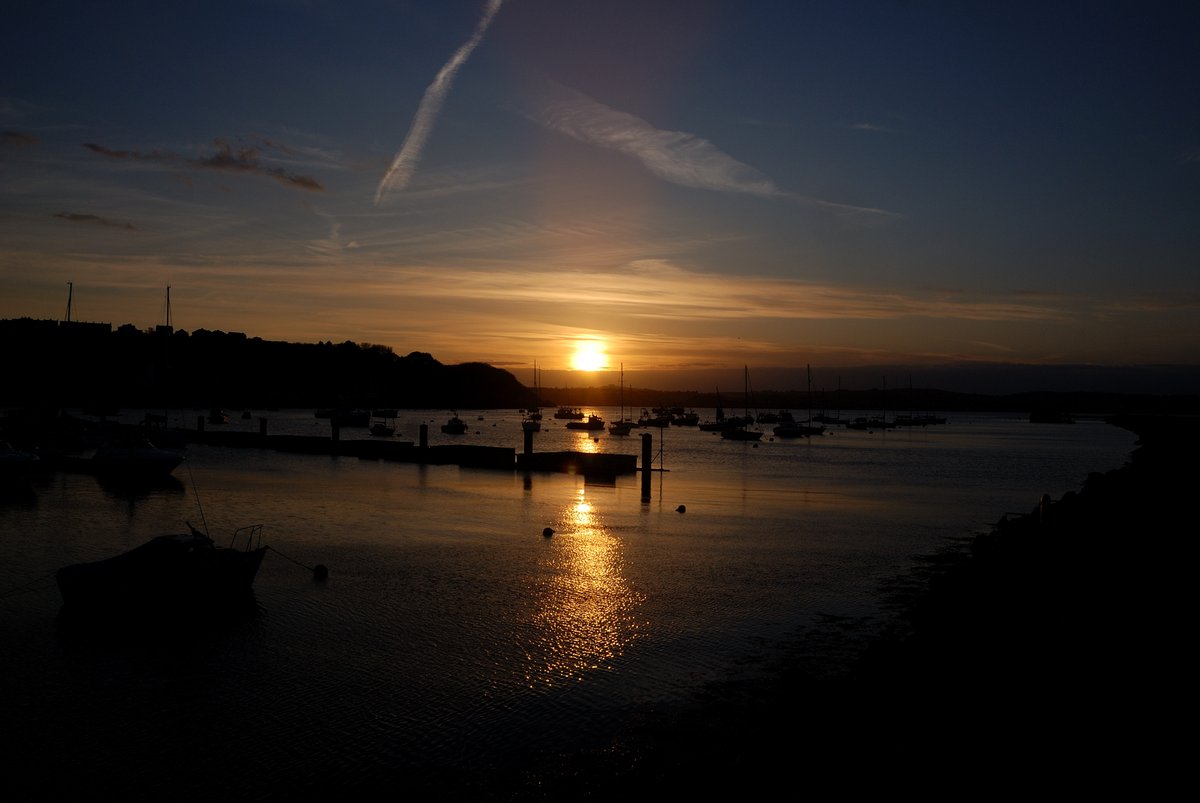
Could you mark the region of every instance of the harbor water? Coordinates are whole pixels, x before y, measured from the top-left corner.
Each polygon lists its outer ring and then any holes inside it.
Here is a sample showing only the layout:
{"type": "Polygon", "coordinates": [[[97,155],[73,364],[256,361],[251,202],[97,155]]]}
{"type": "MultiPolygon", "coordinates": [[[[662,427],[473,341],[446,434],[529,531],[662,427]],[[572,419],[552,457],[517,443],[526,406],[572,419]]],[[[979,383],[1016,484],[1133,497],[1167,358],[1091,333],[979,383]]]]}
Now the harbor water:
{"type": "MultiPolygon", "coordinates": [[[[685,702],[708,684],[761,672],[786,645],[815,638],[834,621],[866,636],[882,615],[882,586],[946,544],[989,529],[1005,513],[1029,513],[1041,495],[1077,491],[1089,472],[1117,468],[1134,448],[1133,434],[1097,421],[1041,426],[1018,414],[961,414],[935,426],[873,431],[832,427],[821,437],[785,439],[737,442],[691,427],[636,429],[627,438],[568,429],[547,412],[534,449],[641,453],[644,433],[651,436],[650,499],[638,473],[611,478],[482,469],[193,444],[168,480],[147,485],[112,485],[86,473],[52,472],[0,496],[0,678],[4,683],[5,753],[18,786],[45,798],[112,795],[130,798],[269,799],[351,783],[397,783],[508,766],[540,753],[597,746],[645,713],[685,702]],[[186,531],[188,521],[224,545],[239,526],[262,523],[269,551],[255,583],[253,614],[234,621],[135,638],[95,638],[63,628],[54,569],[119,553],[162,533],[186,531]],[[310,569],[327,565],[329,579],[316,583],[310,569]]],[[[462,443],[523,448],[518,411],[459,411],[469,430],[458,437],[440,433],[449,411],[399,411],[396,439],[416,441],[425,423],[430,444],[462,443]]],[[[308,411],[261,411],[220,426],[272,433],[329,436],[331,424],[308,411]]],[[[203,412],[172,414],[180,426],[195,428],[203,412]]],[[[371,438],[365,429],[345,428],[339,438],[371,438]]],[[[618,409],[597,410],[611,421],[618,409]]]]}

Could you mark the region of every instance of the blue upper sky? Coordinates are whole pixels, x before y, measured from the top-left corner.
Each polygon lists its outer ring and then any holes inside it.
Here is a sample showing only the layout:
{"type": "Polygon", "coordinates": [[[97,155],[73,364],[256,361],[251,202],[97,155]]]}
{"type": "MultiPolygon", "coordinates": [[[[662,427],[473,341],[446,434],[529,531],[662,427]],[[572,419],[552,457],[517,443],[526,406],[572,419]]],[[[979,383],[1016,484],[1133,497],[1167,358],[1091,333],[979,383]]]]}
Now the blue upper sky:
{"type": "Polygon", "coordinates": [[[412,2],[293,0],[108,4],[17,0],[6,5],[0,45],[0,317],[61,317],[71,281],[77,317],[146,326],[162,323],[164,287],[171,285],[175,326],[243,331],[269,339],[372,341],[457,361],[566,369],[580,342],[631,374],[815,365],[934,364],[956,361],[1042,363],[1200,363],[1200,4],[538,0],[412,2]]]}

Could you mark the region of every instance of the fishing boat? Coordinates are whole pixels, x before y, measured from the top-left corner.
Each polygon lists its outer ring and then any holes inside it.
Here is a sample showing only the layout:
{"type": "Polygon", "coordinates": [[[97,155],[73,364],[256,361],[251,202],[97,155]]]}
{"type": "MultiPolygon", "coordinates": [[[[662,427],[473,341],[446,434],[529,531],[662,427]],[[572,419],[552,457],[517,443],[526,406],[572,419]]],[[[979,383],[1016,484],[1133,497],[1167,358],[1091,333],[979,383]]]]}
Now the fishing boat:
{"type": "Polygon", "coordinates": [[[161,535],[129,551],[97,561],[66,566],[56,571],[55,578],[66,608],[87,614],[117,611],[147,618],[159,615],[170,616],[181,610],[206,610],[215,606],[242,601],[251,588],[268,547],[262,544],[262,524],[237,529],[229,547],[218,547],[211,538],[190,525],[188,533],[161,535]]]}
{"type": "Polygon", "coordinates": [[[599,415],[593,414],[588,414],[586,419],[568,421],[565,426],[569,429],[593,431],[603,430],[605,426],[603,419],[599,415]]]}
{"type": "Polygon", "coordinates": [[[747,428],[749,424],[753,423],[754,419],[749,412],[750,394],[748,367],[744,367],[745,403],[745,414],[741,419],[720,431],[722,439],[742,441],[756,441],[761,439],[763,433],[759,430],[752,430],[747,428]]]}
{"type": "Polygon", "coordinates": [[[660,407],[656,407],[651,410],[643,407],[637,423],[641,427],[652,427],[665,428],[670,426],[672,417],[670,413],[666,408],[660,407]]]}
{"type": "Polygon", "coordinates": [[[463,434],[467,431],[468,426],[463,420],[459,418],[456,411],[452,411],[452,416],[446,423],[441,426],[441,432],[448,434],[463,434]]]}

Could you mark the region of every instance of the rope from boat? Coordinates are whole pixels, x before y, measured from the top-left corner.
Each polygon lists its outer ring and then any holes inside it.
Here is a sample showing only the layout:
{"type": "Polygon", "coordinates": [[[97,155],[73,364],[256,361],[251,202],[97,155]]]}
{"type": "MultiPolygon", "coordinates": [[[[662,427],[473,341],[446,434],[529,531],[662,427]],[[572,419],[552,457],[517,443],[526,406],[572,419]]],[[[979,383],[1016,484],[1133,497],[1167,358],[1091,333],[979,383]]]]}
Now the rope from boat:
{"type": "Polygon", "coordinates": [[[279,555],[285,559],[313,573],[314,577],[319,580],[323,580],[327,576],[328,570],[322,563],[315,566],[308,566],[293,558],[281,552],[273,546],[267,545],[266,548],[279,555]]]}
{"type": "Polygon", "coordinates": [[[205,535],[209,534],[207,523],[200,499],[197,487],[191,469],[190,463],[185,461],[189,477],[190,482],[203,525],[205,535]]]}

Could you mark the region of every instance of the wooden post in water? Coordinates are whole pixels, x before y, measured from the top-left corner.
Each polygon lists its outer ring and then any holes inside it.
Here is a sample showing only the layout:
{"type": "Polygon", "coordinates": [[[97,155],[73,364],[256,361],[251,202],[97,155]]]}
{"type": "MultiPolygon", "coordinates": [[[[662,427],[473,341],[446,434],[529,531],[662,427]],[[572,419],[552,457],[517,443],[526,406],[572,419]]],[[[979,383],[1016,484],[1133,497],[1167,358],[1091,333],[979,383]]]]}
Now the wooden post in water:
{"type": "Polygon", "coordinates": [[[423,422],[419,427],[419,447],[425,450],[428,446],[428,424],[423,422]]]}
{"type": "Polygon", "coordinates": [[[260,436],[265,437],[267,436],[268,426],[268,419],[265,417],[259,417],[259,432],[260,436]]]}
{"type": "Polygon", "coordinates": [[[527,429],[523,431],[523,451],[525,455],[531,455],[533,452],[533,431],[527,429]]]}
{"type": "Polygon", "coordinates": [[[642,433],[642,451],[641,462],[642,466],[641,483],[641,501],[646,504],[651,500],[652,446],[652,434],[648,433],[642,433]]]}

